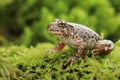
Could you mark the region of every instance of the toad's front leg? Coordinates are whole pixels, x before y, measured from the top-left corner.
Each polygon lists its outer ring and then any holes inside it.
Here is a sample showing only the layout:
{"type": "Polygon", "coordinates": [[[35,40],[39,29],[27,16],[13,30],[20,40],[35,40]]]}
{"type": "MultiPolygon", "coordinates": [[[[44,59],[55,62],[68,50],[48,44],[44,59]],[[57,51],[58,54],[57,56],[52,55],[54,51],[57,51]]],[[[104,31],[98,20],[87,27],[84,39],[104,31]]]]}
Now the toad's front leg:
{"type": "Polygon", "coordinates": [[[72,65],[77,59],[81,57],[86,53],[87,49],[87,48],[86,44],[82,44],[78,49],[78,51],[76,55],[72,57],[70,57],[64,65],[63,67],[65,68],[69,65],[72,65]]]}
{"type": "Polygon", "coordinates": [[[54,49],[49,50],[49,52],[54,53],[61,50],[65,47],[65,44],[61,42],[59,42],[55,47],[54,49]]]}

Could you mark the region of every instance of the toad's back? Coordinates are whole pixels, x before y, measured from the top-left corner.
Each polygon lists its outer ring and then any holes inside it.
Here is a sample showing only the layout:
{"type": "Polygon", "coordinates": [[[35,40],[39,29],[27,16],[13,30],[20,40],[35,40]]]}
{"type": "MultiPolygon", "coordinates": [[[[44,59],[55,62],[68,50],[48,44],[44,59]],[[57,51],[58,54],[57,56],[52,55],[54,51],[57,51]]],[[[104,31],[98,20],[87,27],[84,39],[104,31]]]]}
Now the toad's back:
{"type": "MultiPolygon", "coordinates": [[[[100,36],[95,32],[89,28],[83,25],[79,24],[72,23],[68,22],[68,24],[67,22],[68,26],[72,26],[72,28],[70,32],[70,33],[74,34],[69,36],[70,39],[69,40],[73,39],[74,41],[74,39],[78,40],[82,39],[80,40],[84,40],[82,42],[86,43],[89,49],[92,49],[95,45],[98,40],[101,40],[100,36]],[[78,36],[78,37],[77,38],[77,36],[78,36]]],[[[69,43],[68,45],[71,44],[73,43],[69,43]]]]}
{"type": "Polygon", "coordinates": [[[66,44],[71,47],[74,48],[78,49],[79,48],[80,48],[82,44],[85,44],[86,45],[88,49],[93,49],[97,41],[100,40],[100,36],[95,32],[89,28],[83,25],[70,22],[66,22],[62,20],[57,19],[57,21],[56,19],[53,23],[52,21],[48,26],[48,31],[54,35],[55,35],[59,38],[60,38],[62,43],[66,44]]]}

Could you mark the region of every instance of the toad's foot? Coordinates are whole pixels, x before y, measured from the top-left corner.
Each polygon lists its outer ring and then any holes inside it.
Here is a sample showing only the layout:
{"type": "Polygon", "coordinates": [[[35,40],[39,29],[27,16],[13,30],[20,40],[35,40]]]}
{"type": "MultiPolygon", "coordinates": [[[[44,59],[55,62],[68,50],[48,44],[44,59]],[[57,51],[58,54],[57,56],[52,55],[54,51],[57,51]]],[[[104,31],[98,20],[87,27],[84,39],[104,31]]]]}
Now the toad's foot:
{"type": "Polygon", "coordinates": [[[65,69],[68,65],[72,65],[75,61],[76,59],[77,61],[77,57],[70,57],[67,61],[63,66],[65,69]]]}
{"type": "Polygon", "coordinates": [[[69,65],[71,65],[79,58],[83,56],[86,51],[87,50],[82,50],[78,49],[78,52],[74,57],[70,57],[64,65],[64,69],[65,68],[69,65]]]}

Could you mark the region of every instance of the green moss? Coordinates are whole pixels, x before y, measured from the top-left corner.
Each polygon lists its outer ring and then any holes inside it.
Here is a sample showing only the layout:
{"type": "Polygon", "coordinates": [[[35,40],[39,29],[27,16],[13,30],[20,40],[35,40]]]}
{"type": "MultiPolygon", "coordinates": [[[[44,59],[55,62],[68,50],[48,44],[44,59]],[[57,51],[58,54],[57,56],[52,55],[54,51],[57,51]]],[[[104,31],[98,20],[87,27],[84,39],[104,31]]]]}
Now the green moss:
{"type": "Polygon", "coordinates": [[[69,57],[75,55],[76,51],[73,50],[67,47],[62,51],[55,54],[49,53],[48,54],[47,49],[53,48],[55,46],[49,43],[41,43],[35,46],[36,47],[30,46],[32,47],[28,48],[24,46],[16,46],[6,47],[2,47],[0,51],[2,58],[9,62],[12,66],[22,71],[22,74],[20,75],[16,75],[16,77],[10,77],[11,79],[28,80],[35,80],[39,79],[46,80],[54,80],[52,79],[59,80],[67,80],[65,79],[72,80],[79,80],[77,79],[84,80],[108,80],[118,80],[120,77],[120,68],[119,70],[120,64],[119,60],[120,50],[119,52],[120,46],[120,41],[119,41],[114,45],[116,46],[114,50],[111,54],[104,56],[95,56],[91,55],[91,57],[86,54],[85,57],[82,58],[78,60],[72,65],[69,66],[65,69],[63,69],[63,65],[69,57]]]}

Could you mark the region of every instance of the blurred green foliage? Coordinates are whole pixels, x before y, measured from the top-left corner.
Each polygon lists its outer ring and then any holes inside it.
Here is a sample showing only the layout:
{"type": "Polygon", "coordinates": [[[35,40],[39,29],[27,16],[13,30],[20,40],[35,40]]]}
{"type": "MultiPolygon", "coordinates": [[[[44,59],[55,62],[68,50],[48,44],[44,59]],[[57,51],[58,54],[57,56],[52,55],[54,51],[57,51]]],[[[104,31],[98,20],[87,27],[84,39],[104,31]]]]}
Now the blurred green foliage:
{"type": "Polygon", "coordinates": [[[46,28],[49,23],[53,21],[53,19],[58,18],[77,23],[83,24],[91,28],[101,35],[104,34],[104,38],[110,39],[114,41],[117,41],[118,38],[120,38],[119,34],[120,34],[119,30],[120,28],[120,9],[119,11],[120,4],[119,0],[83,0],[65,0],[67,1],[61,0],[1,0],[0,3],[0,35],[13,42],[20,43],[18,44],[23,44],[28,46],[32,44],[35,44],[39,42],[45,42],[47,41],[55,43],[57,40],[56,38],[49,34],[47,32],[46,28]]]}
{"type": "Polygon", "coordinates": [[[40,79],[51,80],[55,79],[62,80],[67,80],[65,79],[71,80],[75,79],[88,80],[105,80],[107,79],[112,80],[116,80],[120,79],[120,71],[119,66],[120,68],[120,50],[119,52],[120,46],[120,40],[118,41],[120,33],[120,4],[119,0],[65,0],[0,0],[0,80],[35,80],[40,79]],[[63,51],[59,52],[61,54],[51,54],[45,51],[45,50],[53,47],[54,45],[47,43],[42,43],[42,42],[46,42],[48,41],[53,43],[57,43],[58,39],[52,35],[48,33],[46,28],[48,24],[54,20],[55,18],[59,18],[64,20],[73,22],[83,24],[89,27],[94,30],[98,33],[104,38],[110,39],[118,42],[114,45],[116,46],[114,50],[110,55],[104,56],[91,56],[90,58],[89,53],[85,55],[85,57],[75,62],[73,66],[69,66],[65,69],[62,68],[62,66],[69,57],[73,56],[76,52],[72,50],[67,47],[63,51]],[[21,46],[13,46],[11,45],[12,43],[19,44],[21,44],[21,46]],[[37,44],[34,48],[31,44],[33,45],[37,44]],[[2,47],[1,45],[5,45],[7,46],[2,47]],[[41,42],[40,44],[36,43],[41,42]],[[29,46],[29,48],[27,47],[25,46],[29,46]]]}
{"type": "Polygon", "coordinates": [[[8,80],[119,80],[120,78],[120,56],[120,40],[115,44],[115,48],[111,54],[104,56],[98,56],[90,55],[89,53],[85,54],[85,56],[77,60],[73,65],[69,66],[65,69],[63,69],[63,65],[67,60],[70,57],[75,55],[76,53],[77,52],[71,49],[70,49],[66,46],[64,50],[55,54],[48,53],[46,50],[49,48],[53,48],[55,46],[49,43],[43,43],[37,44],[34,48],[32,45],[29,49],[25,46],[15,46],[5,47],[1,47],[0,52],[1,56],[0,60],[0,72],[4,70],[7,74],[8,76],[5,74],[0,73],[0,79],[2,80],[1,76],[3,76],[4,79],[3,80],[7,79],[8,80]],[[11,69],[3,60],[7,60],[10,65],[14,66],[14,70],[13,68],[11,72],[11,69]],[[2,61],[1,58],[3,59],[2,61]],[[2,67],[3,66],[5,67],[2,67]]]}

